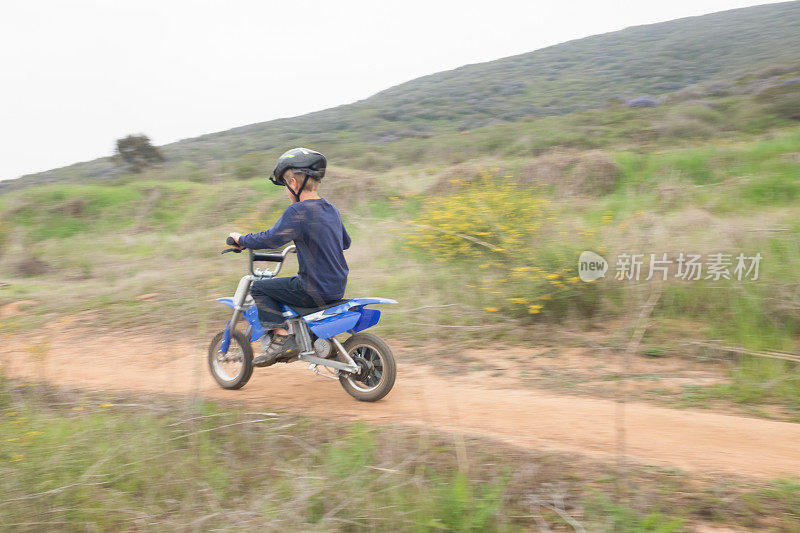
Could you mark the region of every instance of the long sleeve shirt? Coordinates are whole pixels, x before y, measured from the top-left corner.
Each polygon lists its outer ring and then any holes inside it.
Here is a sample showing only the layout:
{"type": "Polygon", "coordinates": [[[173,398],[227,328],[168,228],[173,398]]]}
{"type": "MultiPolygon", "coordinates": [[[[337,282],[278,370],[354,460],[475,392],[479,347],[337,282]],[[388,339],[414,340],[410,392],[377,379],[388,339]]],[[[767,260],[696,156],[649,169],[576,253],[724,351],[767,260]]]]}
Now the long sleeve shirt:
{"type": "Polygon", "coordinates": [[[294,240],[296,246],[299,267],[298,277],[304,290],[315,298],[319,298],[327,302],[341,299],[344,294],[349,269],[344,257],[343,251],[350,247],[351,241],[335,206],[323,198],[302,201],[291,204],[272,228],[261,232],[244,235],[239,238],[239,246],[252,249],[274,249],[294,240]]]}

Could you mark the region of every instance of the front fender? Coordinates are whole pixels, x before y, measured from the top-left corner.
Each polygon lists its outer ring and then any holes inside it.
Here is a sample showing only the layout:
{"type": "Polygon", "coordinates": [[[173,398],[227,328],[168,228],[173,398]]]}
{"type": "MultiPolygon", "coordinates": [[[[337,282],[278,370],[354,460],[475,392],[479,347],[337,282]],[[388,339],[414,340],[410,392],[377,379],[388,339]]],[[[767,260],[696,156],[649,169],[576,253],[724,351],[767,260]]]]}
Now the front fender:
{"type": "MultiPolygon", "coordinates": [[[[256,305],[252,305],[242,313],[242,317],[251,325],[251,334],[250,341],[253,342],[259,339],[264,335],[266,331],[258,318],[258,313],[256,305]]],[[[235,305],[232,297],[225,297],[223,298],[217,298],[216,300],[229,307],[235,309],[235,305]]]]}
{"type": "Polygon", "coordinates": [[[235,308],[235,305],[232,297],[226,297],[222,298],[217,298],[216,300],[225,305],[231,308],[235,308]]]}

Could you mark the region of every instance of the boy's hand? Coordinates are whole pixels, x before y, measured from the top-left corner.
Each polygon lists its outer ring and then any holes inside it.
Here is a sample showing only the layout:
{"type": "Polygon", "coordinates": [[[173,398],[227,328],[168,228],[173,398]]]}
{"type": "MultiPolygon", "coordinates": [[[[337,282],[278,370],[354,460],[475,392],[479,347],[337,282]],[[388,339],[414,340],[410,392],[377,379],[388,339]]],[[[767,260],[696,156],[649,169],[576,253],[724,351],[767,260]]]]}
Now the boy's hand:
{"type": "Polygon", "coordinates": [[[242,249],[242,247],[238,245],[239,239],[242,235],[242,234],[234,232],[232,232],[228,235],[236,242],[237,246],[236,247],[240,249],[242,249]]]}

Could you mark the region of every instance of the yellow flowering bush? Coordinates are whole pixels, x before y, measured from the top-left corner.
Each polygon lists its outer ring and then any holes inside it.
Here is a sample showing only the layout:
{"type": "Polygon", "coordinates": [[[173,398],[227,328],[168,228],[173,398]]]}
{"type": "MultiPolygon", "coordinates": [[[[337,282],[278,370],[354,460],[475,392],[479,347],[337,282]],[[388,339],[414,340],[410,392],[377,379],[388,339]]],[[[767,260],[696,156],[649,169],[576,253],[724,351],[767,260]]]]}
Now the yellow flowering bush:
{"type": "Polygon", "coordinates": [[[477,281],[466,288],[480,294],[481,309],[489,313],[503,312],[513,316],[562,315],[575,303],[586,314],[587,297],[594,301],[595,288],[580,282],[576,272],[577,258],[583,248],[584,233],[565,228],[556,209],[534,189],[518,187],[511,178],[493,177],[486,171],[479,179],[464,185],[452,195],[445,197],[432,197],[424,200],[416,219],[412,221],[413,231],[406,236],[408,246],[422,250],[436,260],[461,264],[473,270],[477,281]]]}

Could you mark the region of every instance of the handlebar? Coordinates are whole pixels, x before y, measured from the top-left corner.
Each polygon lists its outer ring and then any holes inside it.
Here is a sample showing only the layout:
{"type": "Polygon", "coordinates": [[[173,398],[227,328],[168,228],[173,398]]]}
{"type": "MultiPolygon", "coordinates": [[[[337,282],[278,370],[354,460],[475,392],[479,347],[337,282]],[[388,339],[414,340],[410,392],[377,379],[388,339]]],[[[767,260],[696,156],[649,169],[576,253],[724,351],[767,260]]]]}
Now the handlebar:
{"type": "Polygon", "coordinates": [[[254,252],[252,252],[252,261],[273,262],[282,263],[285,257],[285,254],[254,252]]]}
{"type": "MultiPolygon", "coordinates": [[[[249,257],[250,271],[254,276],[263,277],[275,277],[280,271],[285,258],[288,253],[296,252],[296,246],[293,244],[282,249],[280,253],[255,252],[249,249],[249,257]],[[254,262],[272,262],[277,263],[275,270],[254,268],[254,262]]],[[[230,248],[220,252],[223,254],[228,252],[241,253],[243,248],[230,248]]],[[[233,238],[229,236],[226,240],[226,244],[230,246],[238,246],[233,238]]]]}

